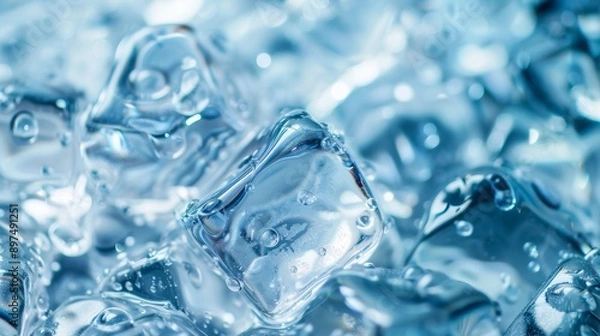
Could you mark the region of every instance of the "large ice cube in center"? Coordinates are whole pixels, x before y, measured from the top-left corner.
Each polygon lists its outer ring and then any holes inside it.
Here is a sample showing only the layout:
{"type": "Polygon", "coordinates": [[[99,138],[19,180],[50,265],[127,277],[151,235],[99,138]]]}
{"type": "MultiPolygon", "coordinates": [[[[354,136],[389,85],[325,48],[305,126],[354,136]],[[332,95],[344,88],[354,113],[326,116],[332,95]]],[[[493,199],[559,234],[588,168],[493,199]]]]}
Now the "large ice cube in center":
{"type": "Polygon", "coordinates": [[[366,258],[376,245],[382,233],[381,214],[362,175],[339,139],[303,111],[294,111],[285,115],[252,144],[257,150],[243,161],[237,174],[203,201],[190,204],[182,220],[193,236],[216,261],[228,277],[227,281],[234,290],[242,290],[254,305],[259,316],[267,323],[287,324],[298,318],[315,294],[316,289],[335,271],[366,258]]]}

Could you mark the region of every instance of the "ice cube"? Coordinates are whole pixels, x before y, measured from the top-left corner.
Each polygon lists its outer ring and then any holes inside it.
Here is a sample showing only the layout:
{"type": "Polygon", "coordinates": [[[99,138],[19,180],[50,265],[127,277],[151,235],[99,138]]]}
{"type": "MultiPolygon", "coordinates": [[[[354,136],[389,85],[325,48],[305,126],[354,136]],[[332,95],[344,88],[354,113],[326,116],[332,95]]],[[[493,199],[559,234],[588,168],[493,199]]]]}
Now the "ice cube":
{"type": "Polygon", "coordinates": [[[241,142],[243,138],[252,132],[252,121],[259,117],[254,111],[238,82],[244,75],[220,53],[214,45],[199,41],[190,28],[184,26],[166,25],[144,28],[122,43],[117,53],[115,66],[109,81],[92,109],[87,121],[89,136],[82,149],[90,176],[101,195],[105,195],[110,203],[123,207],[147,204],[143,211],[151,211],[152,205],[144,200],[159,200],[166,205],[177,188],[195,186],[203,189],[208,188],[211,180],[219,176],[217,163],[228,159],[228,150],[241,142]],[[235,72],[235,81],[230,77],[235,72]]]}
{"type": "Polygon", "coordinates": [[[350,271],[333,279],[337,282],[340,291],[345,297],[346,305],[361,313],[363,317],[369,319],[379,325],[385,335],[501,335],[497,325],[498,313],[495,303],[482,293],[465,283],[451,279],[441,273],[425,270],[415,266],[410,266],[399,270],[377,269],[365,269],[357,271],[350,271]]]}
{"type": "Polygon", "coordinates": [[[0,334],[5,335],[28,334],[33,326],[40,321],[47,312],[49,303],[45,287],[49,282],[50,277],[48,269],[39,253],[39,249],[24,239],[18,232],[18,224],[12,225],[0,222],[0,294],[0,301],[2,305],[0,311],[0,334]]]}
{"type": "Polygon", "coordinates": [[[155,305],[124,295],[113,296],[105,294],[101,295],[72,297],[52,313],[49,318],[39,325],[31,335],[39,336],[46,335],[151,335],[180,336],[208,335],[196,329],[187,316],[180,312],[174,311],[165,306],[155,305]]]}
{"type": "Polygon", "coordinates": [[[507,331],[508,335],[554,335],[558,336],[577,335],[594,335],[600,328],[600,289],[600,276],[588,262],[582,258],[571,258],[560,265],[548,278],[530,302],[516,318],[507,331]]]}
{"type": "MultiPolygon", "coordinates": [[[[310,309],[294,330],[301,335],[350,335],[354,336],[381,335],[500,335],[497,323],[498,312],[495,304],[483,294],[465,283],[451,279],[441,273],[424,270],[418,267],[413,266],[402,269],[362,268],[356,267],[338,274],[332,278],[319,294],[327,299],[323,303],[319,302],[317,307],[310,309]]],[[[274,332],[270,334],[265,332],[261,335],[277,335],[274,332]]]]}
{"type": "Polygon", "coordinates": [[[0,126],[7,131],[0,132],[0,155],[3,159],[0,165],[0,182],[6,185],[0,193],[0,200],[8,202],[29,196],[43,189],[48,191],[54,188],[64,187],[73,182],[77,175],[78,153],[78,141],[75,129],[78,118],[79,106],[81,95],[72,89],[46,87],[35,83],[15,82],[0,86],[0,126]]]}
{"type": "Polygon", "coordinates": [[[164,247],[156,248],[148,245],[144,255],[125,258],[109,273],[105,276],[98,289],[99,293],[131,296],[137,300],[158,305],[168,304],[172,309],[182,312],[192,318],[198,329],[210,334],[215,330],[228,334],[237,334],[249,328],[253,322],[253,315],[245,299],[238,293],[232,292],[215,272],[214,267],[211,262],[196,246],[190,246],[180,227],[179,235],[172,235],[176,239],[168,240],[164,247]]]}
{"type": "Polygon", "coordinates": [[[489,167],[477,169],[451,182],[433,199],[426,223],[422,229],[418,243],[407,260],[408,263],[415,263],[422,267],[446,273],[452,278],[466,282],[500,303],[502,311],[502,327],[506,328],[519,311],[533,296],[539,287],[555,268],[560,261],[572,255],[580,255],[590,249],[583,235],[582,228],[566,206],[552,202],[543,191],[543,186],[515,178],[507,170],[489,167]]]}
{"type": "MultiPolygon", "coordinates": [[[[373,180],[373,190],[384,212],[395,218],[394,229],[399,231],[405,241],[414,240],[418,232],[418,223],[426,209],[426,200],[431,199],[453,174],[482,163],[487,159],[488,153],[484,146],[482,127],[477,112],[466,97],[466,83],[457,79],[453,84],[458,87],[451,90],[447,86],[422,83],[413,70],[403,65],[397,65],[367,86],[356,88],[334,111],[335,120],[343,125],[349,146],[354,147],[370,167],[367,176],[373,180]]],[[[408,249],[410,244],[403,244],[408,249]]]]}
{"type": "Polygon", "coordinates": [[[189,232],[217,263],[225,274],[232,290],[241,290],[256,307],[255,311],[266,323],[287,324],[299,318],[314,296],[317,288],[336,271],[356,262],[364,261],[376,246],[382,233],[381,214],[364,178],[338,137],[334,136],[327,128],[313,120],[308,113],[297,110],[286,114],[270,128],[263,131],[250,147],[256,149],[254,153],[241,162],[238,172],[202,201],[191,203],[181,220],[189,232]]]}

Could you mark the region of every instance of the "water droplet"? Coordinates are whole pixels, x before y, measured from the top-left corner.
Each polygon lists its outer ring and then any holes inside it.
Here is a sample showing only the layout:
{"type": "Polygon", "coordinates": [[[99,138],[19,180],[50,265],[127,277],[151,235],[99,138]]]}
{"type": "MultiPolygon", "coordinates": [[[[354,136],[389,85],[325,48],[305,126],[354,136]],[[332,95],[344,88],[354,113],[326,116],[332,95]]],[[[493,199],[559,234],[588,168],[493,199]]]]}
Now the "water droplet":
{"type": "Polygon", "coordinates": [[[172,101],[178,113],[186,116],[190,116],[202,112],[208,105],[210,101],[210,93],[203,80],[200,69],[193,67],[183,71],[178,89],[174,93],[172,101]]]}
{"type": "Polygon", "coordinates": [[[135,244],[135,238],[133,236],[130,236],[126,237],[126,238],[124,242],[125,242],[125,246],[130,247],[134,246],[135,244]]]}
{"type": "Polygon", "coordinates": [[[25,111],[21,111],[14,115],[11,121],[11,131],[13,136],[15,140],[21,143],[31,143],[35,142],[37,137],[39,133],[39,128],[37,120],[33,114],[29,112],[25,111]]]}
{"type": "Polygon", "coordinates": [[[297,274],[298,270],[299,269],[295,266],[291,266],[290,268],[290,272],[293,274],[297,274]]]}
{"type": "Polygon", "coordinates": [[[219,210],[220,210],[222,206],[222,202],[220,199],[216,198],[212,198],[204,203],[200,208],[200,214],[204,216],[208,216],[213,214],[219,210]]]}
{"type": "Polygon", "coordinates": [[[157,100],[163,98],[170,92],[170,88],[167,83],[167,79],[163,73],[159,71],[150,69],[134,69],[129,76],[129,82],[132,90],[138,99],[147,100],[157,100]]]}
{"type": "Polygon", "coordinates": [[[500,210],[505,211],[510,211],[515,207],[516,203],[516,197],[514,191],[507,180],[503,177],[495,174],[488,177],[487,178],[491,185],[494,191],[494,201],[496,205],[500,210]]]}
{"type": "Polygon", "coordinates": [[[539,253],[536,245],[530,242],[527,242],[523,245],[523,249],[527,254],[529,256],[532,258],[537,258],[539,257],[539,253]]]}
{"type": "Polygon", "coordinates": [[[133,290],[133,286],[131,282],[129,281],[128,281],[125,283],[125,287],[127,291],[131,291],[133,290]]]}
{"type": "Polygon", "coordinates": [[[573,312],[582,312],[591,311],[597,308],[597,303],[594,296],[590,292],[571,283],[561,283],[551,286],[546,292],[546,301],[554,308],[559,311],[568,313],[573,312]]]}
{"type": "Polygon", "coordinates": [[[226,280],[226,284],[230,291],[231,290],[233,292],[238,292],[240,291],[242,287],[241,283],[237,279],[230,277],[229,276],[226,280]]]}
{"type": "Polygon", "coordinates": [[[327,252],[326,248],[322,247],[318,249],[318,254],[321,256],[325,256],[327,252]]]}
{"type": "Polygon", "coordinates": [[[321,148],[326,151],[332,151],[335,143],[334,140],[329,137],[326,137],[321,140],[321,148]]]}
{"type": "Polygon", "coordinates": [[[122,244],[118,243],[116,243],[115,246],[115,250],[118,254],[119,253],[124,251],[124,248],[122,244]]]}
{"type": "Polygon", "coordinates": [[[151,284],[150,289],[149,287],[151,293],[156,293],[157,291],[157,290],[156,286],[152,285],[151,284]]]}
{"type": "Polygon", "coordinates": [[[122,290],[122,286],[121,284],[117,282],[113,282],[112,285],[113,289],[117,291],[121,291],[122,290]]]}
{"type": "Polygon", "coordinates": [[[538,262],[534,261],[530,261],[528,264],[528,269],[534,273],[536,273],[540,271],[540,264],[538,262]]]}
{"type": "Polygon", "coordinates": [[[366,207],[367,205],[368,209],[373,211],[377,209],[378,208],[377,201],[373,198],[368,198],[366,202],[366,207]]]}
{"type": "Polygon", "coordinates": [[[454,222],[454,225],[456,229],[457,234],[463,237],[467,237],[472,235],[474,229],[472,224],[469,222],[462,220],[458,220],[454,222]]]}
{"type": "Polygon", "coordinates": [[[363,211],[359,216],[356,221],[356,224],[361,228],[366,228],[373,224],[374,220],[370,212],[366,211],[363,211]]]}
{"type": "Polygon", "coordinates": [[[304,205],[310,205],[314,203],[317,199],[317,196],[313,193],[312,192],[307,190],[303,190],[298,193],[298,202],[304,205]]]}
{"type": "Polygon", "coordinates": [[[118,332],[130,327],[133,323],[133,319],[130,314],[122,309],[114,307],[110,307],[105,309],[96,316],[92,324],[92,326],[101,331],[108,332],[118,332]]]}
{"type": "Polygon", "coordinates": [[[267,248],[272,248],[276,246],[279,242],[279,235],[277,231],[271,228],[267,228],[269,229],[264,230],[262,234],[260,236],[260,244],[263,246],[267,248]]]}

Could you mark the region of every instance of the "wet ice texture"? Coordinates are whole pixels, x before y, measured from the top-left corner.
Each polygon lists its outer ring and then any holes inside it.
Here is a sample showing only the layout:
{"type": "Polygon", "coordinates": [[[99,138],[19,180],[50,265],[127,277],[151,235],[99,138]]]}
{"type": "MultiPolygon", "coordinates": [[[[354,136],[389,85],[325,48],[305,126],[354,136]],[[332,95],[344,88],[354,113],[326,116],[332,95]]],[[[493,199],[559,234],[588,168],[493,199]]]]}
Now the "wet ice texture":
{"type": "Polygon", "coordinates": [[[268,323],[289,323],[298,318],[315,294],[315,290],[335,271],[366,258],[377,244],[382,232],[381,214],[363,177],[341,142],[322,125],[314,121],[306,112],[294,111],[285,115],[270,128],[265,130],[251,145],[256,151],[240,163],[238,172],[212,194],[201,201],[191,203],[181,220],[195,239],[216,261],[227,277],[227,282],[233,290],[241,290],[254,305],[259,316],[268,323]]]}
{"type": "Polygon", "coordinates": [[[0,156],[3,160],[0,164],[0,201],[15,201],[15,196],[25,197],[43,189],[48,190],[65,186],[72,182],[76,174],[77,154],[77,141],[74,131],[78,116],[78,103],[80,95],[73,90],[66,88],[59,89],[22,82],[12,82],[0,87],[0,126],[3,130],[0,134],[0,156]]]}
{"type": "Polygon", "coordinates": [[[236,335],[250,327],[253,322],[253,315],[241,294],[232,292],[225,284],[212,263],[203,255],[198,253],[198,247],[189,245],[185,238],[179,237],[169,241],[166,246],[156,249],[152,247],[148,248],[145,254],[125,259],[104,278],[98,289],[98,293],[112,293],[116,295],[130,295],[137,300],[150,304],[161,305],[183,313],[189,317],[198,329],[209,335],[236,335]]]}
{"type": "Polygon", "coordinates": [[[523,335],[542,336],[546,335],[565,336],[578,335],[582,336],[595,335],[600,328],[600,277],[589,262],[581,258],[571,258],[560,265],[545,282],[532,300],[512,323],[507,333],[516,336],[523,335]]]}
{"type": "Polygon", "coordinates": [[[77,335],[88,336],[111,335],[177,336],[205,336],[206,334],[195,329],[193,324],[185,315],[166,308],[145,303],[126,295],[113,296],[109,295],[96,296],[74,297],[67,301],[52,313],[50,317],[34,330],[31,336],[62,335],[77,335]]]}
{"type": "Polygon", "coordinates": [[[357,271],[348,271],[333,279],[344,298],[346,305],[379,326],[382,335],[500,335],[497,323],[498,312],[493,302],[482,293],[465,283],[451,279],[441,273],[424,270],[414,265],[398,270],[374,269],[365,269],[357,271]]]}
{"type": "Polygon", "coordinates": [[[502,326],[506,329],[517,313],[533,296],[539,287],[552,272],[561,260],[587,252],[589,247],[582,237],[577,221],[563,204],[544,193],[543,185],[517,179],[504,169],[490,168],[480,168],[452,182],[433,199],[429,214],[418,241],[408,261],[422,267],[446,273],[452,278],[466,282],[499,302],[502,312],[502,326]]]}
{"type": "Polygon", "coordinates": [[[18,254],[20,263],[16,265],[12,263],[12,252],[10,252],[10,241],[9,236],[11,232],[8,225],[0,221],[0,301],[1,305],[0,314],[0,334],[4,335],[27,334],[32,325],[38,322],[48,308],[48,298],[45,285],[49,284],[48,268],[40,256],[40,250],[25,240],[18,234],[19,248],[18,254]],[[14,294],[18,297],[18,308],[17,316],[13,316],[13,311],[8,305],[12,303],[14,294]],[[14,267],[18,267],[18,285],[14,287],[13,276],[14,267]],[[18,329],[9,323],[18,316],[18,329]],[[13,288],[17,289],[16,294],[13,288]]]}
{"type": "MultiPolygon", "coordinates": [[[[174,199],[173,190],[178,186],[196,186],[208,189],[211,177],[218,176],[218,165],[214,162],[226,160],[228,147],[250,133],[250,107],[238,86],[222,68],[226,58],[211,44],[198,41],[191,30],[184,26],[167,25],[142,29],[121,44],[116,56],[116,64],[109,81],[92,110],[87,121],[89,136],[82,149],[91,178],[101,194],[108,195],[111,203],[123,206],[140,203],[133,200],[174,199]]],[[[234,64],[229,64],[228,70],[234,72],[236,68],[234,64]]],[[[236,80],[243,76],[240,70],[236,75],[236,80]]]]}

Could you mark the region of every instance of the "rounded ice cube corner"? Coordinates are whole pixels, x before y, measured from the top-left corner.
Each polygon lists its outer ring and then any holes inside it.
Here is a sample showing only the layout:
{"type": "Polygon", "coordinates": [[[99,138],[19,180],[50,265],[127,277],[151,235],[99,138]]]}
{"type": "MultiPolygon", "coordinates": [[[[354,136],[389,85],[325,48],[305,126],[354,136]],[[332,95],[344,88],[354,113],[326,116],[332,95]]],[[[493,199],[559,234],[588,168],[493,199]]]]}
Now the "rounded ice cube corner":
{"type": "Polygon", "coordinates": [[[292,323],[300,317],[325,281],[335,272],[356,263],[364,261],[374,250],[383,233],[381,213],[365,179],[340,139],[331,133],[326,126],[316,121],[305,111],[295,110],[285,114],[271,126],[257,136],[246,151],[254,153],[241,160],[236,172],[204,200],[190,203],[180,222],[225,275],[227,283],[234,290],[242,291],[253,305],[256,313],[263,322],[272,325],[284,325],[292,323]]]}

